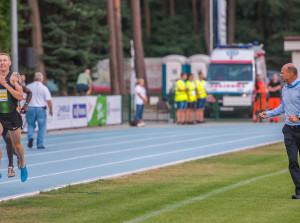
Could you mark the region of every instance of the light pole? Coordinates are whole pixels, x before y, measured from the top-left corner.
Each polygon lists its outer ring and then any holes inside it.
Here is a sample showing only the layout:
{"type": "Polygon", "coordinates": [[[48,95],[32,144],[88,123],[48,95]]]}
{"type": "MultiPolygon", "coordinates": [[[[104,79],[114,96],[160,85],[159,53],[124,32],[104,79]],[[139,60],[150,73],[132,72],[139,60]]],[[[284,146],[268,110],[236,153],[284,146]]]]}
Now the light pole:
{"type": "Polygon", "coordinates": [[[11,42],[12,60],[12,71],[14,72],[18,72],[18,31],[17,12],[17,0],[11,0],[11,42]]]}

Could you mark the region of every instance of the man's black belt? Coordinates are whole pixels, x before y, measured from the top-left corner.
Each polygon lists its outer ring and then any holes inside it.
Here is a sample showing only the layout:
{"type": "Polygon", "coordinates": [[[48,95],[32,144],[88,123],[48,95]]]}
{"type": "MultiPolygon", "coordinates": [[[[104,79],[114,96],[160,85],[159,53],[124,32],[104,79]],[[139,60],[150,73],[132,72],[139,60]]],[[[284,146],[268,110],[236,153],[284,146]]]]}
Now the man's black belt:
{"type": "Polygon", "coordinates": [[[300,125],[293,125],[295,126],[287,125],[294,130],[300,131],[300,125]]]}

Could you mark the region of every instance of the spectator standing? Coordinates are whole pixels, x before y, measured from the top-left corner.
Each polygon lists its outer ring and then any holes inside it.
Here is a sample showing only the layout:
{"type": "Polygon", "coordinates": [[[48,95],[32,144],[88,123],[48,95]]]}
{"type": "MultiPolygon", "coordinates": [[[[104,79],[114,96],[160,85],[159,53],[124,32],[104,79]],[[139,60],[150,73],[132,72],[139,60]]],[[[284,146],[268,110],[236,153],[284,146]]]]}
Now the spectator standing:
{"type": "Polygon", "coordinates": [[[49,112],[51,116],[53,115],[51,95],[49,90],[43,83],[43,75],[40,71],[34,74],[34,82],[28,85],[27,87],[32,93],[32,98],[29,104],[28,109],[27,115],[28,135],[28,148],[32,148],[33,144],[35,127],[36,127],[36,120],[38,124],[37,145],[37,149],[44,149],[44,139],[46,132],[46,125],[47,117],[46,112],[47,104],[49,108],[49,112]]]}
{"type": "Polygon", "coordinates": [[[143,115],[144,107],[148,100],[146,93],[146,89],[144,87],[144,79],[140,78],[139,80],[138,78],[138,83],[135,88],[135,99],[136,111],[135,120],[139,121],[138,122],[137,126],[140,127],[146,126],[145,125],[145,123],[143,121],[143,115]]]}
{"type": "Polygon", "coordinates": [[[79,74],[77,81],[77,85],[76,87],[79,94],[83,96],[84,95],[90,95],[92,91],[93,85],[93,83],[90,74],[91,73],[90,69],[86,69],[84,73],[79,74]]]}
{"type": "Polygon", "coordinates": [[[206,100],[207,95],[206,93],[205,86],[206,88],[206,83],[204,79],[204,76],[202,72],[199,72],[199,80],[196,80],[196,88],[197,96],[196,113],[196,119],[197,123],[204,123],[204,111],[206,100]]]}
{"type": "Polygon", "coordinates": [[[283,81],[287,83],[282,89],[282,100],[280,105],[276,108],[270,111],[265,112],[261,112],[260,115],[264,119],[277,116],[281,114],[285,113],[286,117],[285,120],[285,124],[282,130],[284,137],[284,141],[288,157],[289,163],[289,171],[292,179],[295,186],[295,195],[292,195],[292,199],[300,199],[300,171],[298,159],[300,147],[300,100],[299,96],[300,88],[300,81],[298,78],[298,73],[296,68],[293,64],[289,63],[284,65],[281,70],[281,77],[283,81]]]}
{"type": "MultiPolygon", "coordinates": [[[[278,76],[277,74],[273,74],[272,80],[270,82],[268,87],[269,93],[269,97],[268,104],[269,110],[272,110],[276,108],[280,105],[281,91],[281,84],[279,80],[278,81],[278,76]]],[[[273,118],[268,119],[271,121],[269,122],[278,122],[279,120],[279,116],[277,116],[273,118]]]]}
{"type": "Polygon", "coordinates": [[[255,100],[253,108],[253,121],[256,122],[260,122],[260,119],[258,115],[260,112],[265,110],[266,108],[266,89],[261,76],[257,76],[256,78],[255,89],[255,100]]]}
{"type": "Polygon", "coordinates": [[[187,119],[187,124],[193,124],[193,113],[195,108],[195,104],[197,99],[196,90],[196,86],[194,80],[194,76],[191,72],[189,75],[189,79],[186,83],[186,84],[188,87],[188,94],[187,111],[187,115],[186,113],[187,119]]]}
{"type": "Polygon", "coordinates": [[[181,79],[177,80],[176,84],[175,85],[175,100],[177,104],[177,113],[176,111],[177,124],[185,124],[185,113],[187,106],[187,87],[188,87],[185,82],[185,81],[187,78],[187,74],[185,73],[181,73],[181,79]]]}

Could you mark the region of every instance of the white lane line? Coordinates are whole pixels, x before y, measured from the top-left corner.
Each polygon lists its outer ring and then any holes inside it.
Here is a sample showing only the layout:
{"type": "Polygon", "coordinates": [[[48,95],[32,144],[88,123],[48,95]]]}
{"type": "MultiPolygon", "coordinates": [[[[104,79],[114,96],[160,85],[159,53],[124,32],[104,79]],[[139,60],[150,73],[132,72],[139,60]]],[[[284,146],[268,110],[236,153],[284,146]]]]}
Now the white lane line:
{"type": "MultiPolygon", "coordinates": [[[[86,139],[87,137],[86,138],[85,136],[85,140],[81,140],[77,141],[73,140],[68,142],[49,144],[46,143],[47,147],[57,146],[73,144],[88,142],[92,142],[96,141],[99,142],[99,141],[99,137],[91,138],[86,139]]],[[[156,132],[154,133],[142,134],[132,135],[134,134],[118,135],[109,137],[101,138],[100,139],[102,140],[106,140],[117,139],[127,137],[135,137],[148,136],[160,134],[161,133],[156,132]]],[[[172,134],[175,132],[166,132],[166,134],[172,134]]],[[[74,137],[73,138],[74,140],[74,137]]]]}
{"type": "MultiPolygon", "coordinates": [[[[75,151],[82,150],[86,150],[96,148],[106,147],[116,145],[121,145],[131,143],[142,142],[152,140],[161,139],[178,137],[195,135],[199,135],[199,133],[198,132],[188,133],[190,132],[186,133],[182,133],[175,135],[165,135],[156,137],[148,138],[137,139],[135,140],[121,141],[110,143],[109,143],[98,145],[84,146],[71,149],[56,150],[54,151],[37,153],[25,155],[25,158],[30,157],[37,156],[41,156],[51,154],[61,153],[75,151]]],[[[5,160],[7,160],[7,158],[2,159],[5,160]]]]}
{"type": "MultiPolygon", "coordinates": [[[[26,157],[39,156],[43,156],[43,155],[59,153],[74,151],[91,149],[92,148],[98,148],[107,146],[124,144],[129,143],[133,143],[138,142],[151,140],[158,139],[168,138],[184,136],[189,135],[196,135],[200,133],[189,133],[173,135],[167,135],[155,137],[150,138],[146,138],[135,140],[123,141],[119,142],[109,143],[98,145],[87,146],[79,147],[72,149],[54,150],[56,151],[45,152],[30,154],[25,154],[25,159],[26,157]]],[[[152,135],[160,134],[161,135],[161,133],[153,133],[152,135]]],[[[8,158],[4,158],[1,160],[8,160],[8,158]]],[[[76,144],[79,142],[74,141],[76,142],[70,142],[76,144]]],[[[86,140],[84,141],[91,142],[91,140],[90,140],[86,140]]],[[[99,138],[96,140],[99,141],[99,138]]],[[[149,135],[150,134],[146,135],[149,136],[149,135]]],[[[121,137],[116,137],[119,138],[121,137]]]]}
{"type": "MultiPolygon", "coordinates": [[[[89,183],[97,181],[101,179],[108,179],[115,178],[126,175],[143,172],[151,170],[179,164],[196,160],[203,159],[228,153],[237,152],[241,151],[255,148],[269,145],[277,143],[282,142],[282,140],[279,140],[275,141],[271,141],[264,143],[234,149],[221,152],[214,153],[206,155],[199,156],[186,159],[179,160],[162,164],[150,166],[149,167],[141,168],[129,171],[116,173],[116,174],[107,175],[84,180],[56,186],[40,190],[45,192],[47,191],[56,190],[70,185],[74,185],[86,183],[89,183]]],[[[20,194],[14,195],[0,198],[0,202],[12,199],[17,199],[30,196],[33,196],[40,193],[39,191],[33,191],[35,192],[31,192],[20,194]]],[[[18,181],[13,181],[16,182],[18,181]]]]}
{"type": "MultiPolygon", "coordinates": [[[[139,160],[150,158],[167,155],[178,153],[195,150],[221,145],[233,143],[237,142],[246,141],[251,139],[255,139],[262,138],[267,136],[271,136],[274,134],[268,134],[264,135],[256,136],[242,139],[233,140],[222,142],[210,144],[202,146],[193,147],[189,148],[176,150],[168,152],[166,152],[155,154],[144,156],[137,157],[125,160],[118,161],[102,164],[86,167],[75,169],[59,172],[37,176],[31,177],[28,178],[28,180],[58,175],[74,172],[80,171],[97,168],[105,166],[108,166],[117,164],[126,163],[139,160]]],[[[10,183],[17,182],[20,180],[12,180],[14,181],[10,181],[0,182],[0,185],[10,183]]]]}
{"type": "Polygon", "coordinates": [[[207,193],[190,199],[179,202],[179,203],[168,206],[160,210],[152,212],[125,222],[123,223],[136,223],[144,221],[151,218],[155,217],[182,207],[191,204],[195,202],[200,201],[212,196],[240,187],[247,185],[256,181],[262,180],[271,177],[283,174],[287,172],[289,170],[285,169],[280,171],[268,174],[263,175],[256,177],[227,186],[207,193]]]}
{"type": "MultiPolygon", "coordinates": [[[[111,151],[107,152],[96,153],[87,155],[71,157],[71,158],[56,160],[51,161],[43,162],[27,165],[27,167],[37,166],[42,165],[68,161],[85,158],[100,156],[105,155],[120,153],[127,152],[142,150],[153,147],[158,147],[162,146],[175,144],[180,143],[188,142],[199,141],[203,140],[203,138],[193,138],[195,139],[190,139],[175,141],[170,142],[166,143],[162,143],[149,145],[147,146],[135,147],[128,149],[111,151]]],[[[205,141],[207,139],[223,137],[230,136],[232,136],[232,133],[228,134],[216,135],[211,135],[207,137],[205,137],[205,141]]],[[[240,133],[238,134],[234,134],[237,135],[248,135],[248,133],[240,133]]],[[[8,169],[4,169],[1,171],[5,171],[8,169]]]]}

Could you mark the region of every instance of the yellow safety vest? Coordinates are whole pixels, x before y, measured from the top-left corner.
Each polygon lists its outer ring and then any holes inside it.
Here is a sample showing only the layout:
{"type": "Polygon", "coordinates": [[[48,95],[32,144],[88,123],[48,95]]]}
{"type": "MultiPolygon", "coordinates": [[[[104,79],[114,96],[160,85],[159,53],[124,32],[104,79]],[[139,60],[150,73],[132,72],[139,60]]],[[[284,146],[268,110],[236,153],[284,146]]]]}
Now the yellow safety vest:
{"type": "Polygon", "coordinates": [[[182,80],[178,80],[175,85],[175,101],[177,102],[182,101],[186,101],[187,99],[187,94],[185,90],[186,86],[185,82],[182,80]],[[180,89],[181,91],[178,90],[180,89]]]}
{"type": "Polygon", "coordinates": [[[196,82],[198,93],[198,98],[203,99],[201,98],[206,98],[207,94],[206,95],[205,84],[206,84],[205,80],[199,81],[201,80],[197,80],[196,82]]]}
{"type": "Polygon", "coordinates": [[[196,91],[196,86],[194,82],[192,81],[187,81],[186,84],[188,85],[189,89],[188,91],[189,99],[190,102],[193,102],[197,100],[196,91]]]}

